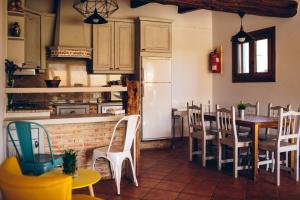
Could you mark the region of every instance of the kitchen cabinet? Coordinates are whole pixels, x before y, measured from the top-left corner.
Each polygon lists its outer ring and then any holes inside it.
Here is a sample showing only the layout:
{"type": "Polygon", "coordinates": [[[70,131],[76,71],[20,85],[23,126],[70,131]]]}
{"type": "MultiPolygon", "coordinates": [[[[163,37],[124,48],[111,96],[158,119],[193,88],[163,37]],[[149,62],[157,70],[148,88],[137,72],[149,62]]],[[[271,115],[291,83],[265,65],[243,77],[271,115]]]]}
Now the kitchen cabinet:
{"type": "Polygon", "coordinates": [[[109,20],[108,24],[98,25],[93,25],[93,56],[92,69],[92,73],[115,74],[129,74],[134,73],[134,49],[135,45],[134,38],[134,24],[132,20],[122,20],[118,21],[116,20],[109,20]]]}
{"type": "Polygon", "coordinates": [[[139,20],[140,43],[140,51],[143,52],[165,53],[171,53],[172,51],[172,22],[171,20],[159,19],[148,18],[144,17],[140,17],[139,20]]]}
{"type": "Polygon", "coordinates": [[[46,47],[50,46],[52,42],[52,38],[54,30],[55,20],[55,15],[51,14],[44,14],[33,11],[27,9],[25,13],[25,66],[38,69],[43,72],[46,68],[46,47]]]}
{"type": "Polygon", "coordinates": [[[41,39],[40,41],[41,35],[41,16],[37,14],[29,12],[26,12],[25,15],[25,65],[28,66],[35,68],[41,66],[41,39]]]}
{"type": "Polygon", "coordinates": [[[109,72],[110,70],[114,71],[114,23],[112,22],[108,22],[107,24],[99,25],[93,25],[93,72],[99,73],[104,72],[109,72]]]}

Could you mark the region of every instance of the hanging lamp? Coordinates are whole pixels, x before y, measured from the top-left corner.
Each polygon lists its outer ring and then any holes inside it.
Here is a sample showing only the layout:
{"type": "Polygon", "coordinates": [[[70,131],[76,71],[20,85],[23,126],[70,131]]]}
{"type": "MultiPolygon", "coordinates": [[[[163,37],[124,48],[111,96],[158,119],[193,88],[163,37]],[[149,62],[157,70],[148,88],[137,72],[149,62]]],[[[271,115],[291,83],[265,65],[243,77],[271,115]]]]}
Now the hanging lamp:
{"type": "Polygon", "coordinates": [[[231,41],[231,42],[241,44],[253,41],[253,37],[251,35],[244,31],[243,26],[243,18],[245,14],[244,12],[240,12],[238,13],[241,19],[241,25],[240,30],[236,35],[232,36],[231,41]]]}
{"type": "Polygon", "coordinates": [[[74,0],[73,7],[75,9],[82,15],[87,18],[83,21],[86,23],[93,24],[103,24],[108,22],[105,18],[107,18],[117,10],[118,10],[119,6],[118,5],[117,0],[74,0]]]}

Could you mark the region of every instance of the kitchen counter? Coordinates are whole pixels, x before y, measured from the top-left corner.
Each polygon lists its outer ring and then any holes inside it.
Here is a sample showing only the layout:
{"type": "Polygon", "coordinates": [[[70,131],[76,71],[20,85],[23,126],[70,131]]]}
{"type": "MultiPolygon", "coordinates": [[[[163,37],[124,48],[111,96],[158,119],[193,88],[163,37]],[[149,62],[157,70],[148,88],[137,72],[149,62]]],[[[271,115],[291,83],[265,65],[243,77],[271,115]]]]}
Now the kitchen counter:
{"type": "Polygon", "coordinates": [[[41,124],[42,125],[46,125],[67,124],[75,124],[86,123],[107,122],[115,122],[121,119],[124,115],[101,114],[85,114],[83,115],[66,115],[60,116],[56,115],[52,115],[49,117],[34,117],[14,118],[5,118],[5,120],[6,124],[11,121],[22,120],[30,121],[41,124]]]}
{"type": "MultiPolygon", "coordinates": [[[[50,136],[52,145],[52,151],[56,154],[62,154],[67,149],[73,149],[78,152],[77,163],[80,168],[90,168],[91,166],[93,150],[100,147],[108,146],[115,126],[118,120],[125,116],[123,115],[101,114],[87,114],[83,115],[66,115],[62,116],[52,115],[47,118],[40,117],[22,118],[18,118],[18,120],[24,120],[38,123],[44,126],[50,136]]],[[[116,132],[116,137],[114,141],[115,145],[123,145],[126,131],[125,123],[121,123],[116,132]]],[[[110,171],[107,162],[99,161],[94,168],[99,171],[104,179],[110,178],[110,171]]],[[[40,137],[40,143],[45,145],[42,152],[44,151],[48,152],[48,144],[43,142],[44,141],[43,137],[40,137]]],[[[14,119],[5,118],[4,129],[8,123],[14,119]]]]}

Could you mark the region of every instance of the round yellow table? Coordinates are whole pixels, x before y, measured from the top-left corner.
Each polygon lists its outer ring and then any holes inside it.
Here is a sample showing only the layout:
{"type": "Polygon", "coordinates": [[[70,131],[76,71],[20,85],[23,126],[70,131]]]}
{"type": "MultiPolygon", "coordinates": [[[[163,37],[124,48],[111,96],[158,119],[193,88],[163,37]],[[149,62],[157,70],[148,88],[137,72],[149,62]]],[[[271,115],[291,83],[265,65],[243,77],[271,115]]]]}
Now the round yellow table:
{"type": "MultiPolygon", "coordinates": [[[[101,176],[97,171],[89,169],[78,169],[78,173],[77,171],[78,176],[73,178],[72,187],[72,189],[77,189],[85,187],[89,187],[89,189],[90,195],[94,197],[94,192],[93,187],[92,185],[98,182],[101,178],[101,176]]],[[[60,168],[56,168],[42,175],[43,176],[48,176],[63,175],[62,169],[60,168]]]]}

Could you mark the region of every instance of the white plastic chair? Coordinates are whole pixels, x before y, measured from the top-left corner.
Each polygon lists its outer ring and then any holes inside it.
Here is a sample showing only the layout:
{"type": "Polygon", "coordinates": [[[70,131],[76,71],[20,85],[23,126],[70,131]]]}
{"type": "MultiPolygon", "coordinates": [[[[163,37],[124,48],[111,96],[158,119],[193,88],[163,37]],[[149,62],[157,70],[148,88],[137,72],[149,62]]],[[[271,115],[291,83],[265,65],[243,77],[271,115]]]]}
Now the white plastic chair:
{"type": "Polygon", "coordinates": [[[275,153],[276,171],[276,175],[277,179],[276,182],[278,187],[280,184],[280,153],[295,152],[295,167],[294,171],[295,175],[295,178],[298,183],[299,179],[299,146],[300,124],[300,112],[290,111],[284,113],[283,108],[280,108],[279,117],[279,122],[277,132],[278,130],[278,134],[276,139],[269,139],[265,141],[259,141],[259,148],[263,150],[269,151],[275,153]]]}
{"type": "Polygon", "coordinates": [[[136,167],[136,161],[135,157],[136,149],[135,143],[136,139],[136,132],[139,127],[140,123],[140,115],[129,115],[131,116],[126,116],[119,120],[115,126],[113,132],[109,146],[94,149],[93,154],[92,163],[92,167],[94,170],[96,160],[105,159],[109,161],[111,169],[112,176],[115,180],[117,189],[117,194],[120,195],[120,185],[122,173],[122,164],[125,159],[129,159],[131,165],[134,182],[137,188],[138,184],[135,171],[136,167]],[[126,135],[125,136],[124,146],[112,146],[115,135],[116,130],[120,123],[126,121],[127,121],[126,135]],[[131,155],[131,148],[133,143],[134,145],[134,152],[133,150],[134,162],[131,155]]]}

